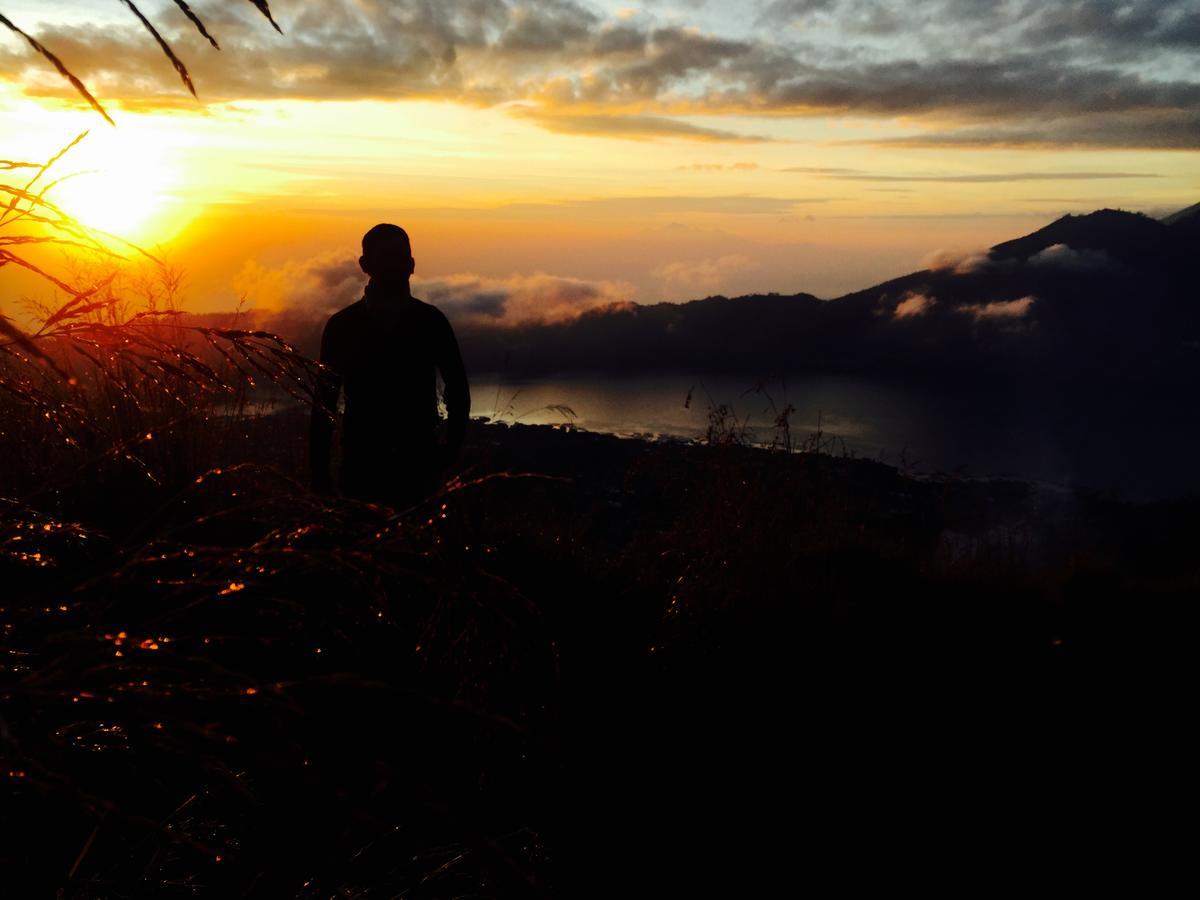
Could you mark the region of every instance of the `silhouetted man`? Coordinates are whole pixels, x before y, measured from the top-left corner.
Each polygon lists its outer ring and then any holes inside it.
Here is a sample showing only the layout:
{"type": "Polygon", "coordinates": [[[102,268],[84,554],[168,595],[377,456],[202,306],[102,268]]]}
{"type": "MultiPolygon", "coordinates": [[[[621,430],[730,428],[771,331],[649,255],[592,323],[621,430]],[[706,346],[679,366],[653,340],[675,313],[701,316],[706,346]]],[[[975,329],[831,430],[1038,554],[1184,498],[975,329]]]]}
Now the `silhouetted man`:
{"type": "Polygon", "coordinates": [[[409,285],[415,266],[408,234],[398,226],[381,223],[364,235],[360,267],[371,277],[362,299],[333,315],[325,325],[319,358],[328,369],[319,382],[311,429],[311,455],[314,489],[331,492],[330,456],[334,424],[326,410],[335,410],[340,389],[345,391],[340,489],[349,496],[398,504],[412,503],[436,489],[438,473],[458,455],[463,441],[470,403],[467,379],[453,330],[440,310],[413,297],[409,285]],[[449,423],[444,447],[437,440],[438,415],[436,376],[441,371],[449,423]]]}

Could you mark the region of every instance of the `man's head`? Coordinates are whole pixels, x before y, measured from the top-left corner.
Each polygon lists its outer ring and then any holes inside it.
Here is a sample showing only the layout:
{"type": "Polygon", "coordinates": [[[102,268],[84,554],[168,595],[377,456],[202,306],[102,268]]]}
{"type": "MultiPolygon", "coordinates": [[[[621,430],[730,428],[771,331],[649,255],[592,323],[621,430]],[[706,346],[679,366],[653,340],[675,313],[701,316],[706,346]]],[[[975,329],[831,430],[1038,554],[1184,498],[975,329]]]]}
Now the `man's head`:
{"type": "Polygon", "coordinates": [[[379,224],[369,230],[362,239],[362,255],[359,261],[364,272],[373,278],[392,281],[408,279],[415,270],[415,262],[412,256],[410,239],[404,229],[392,224],[379,224]]]}

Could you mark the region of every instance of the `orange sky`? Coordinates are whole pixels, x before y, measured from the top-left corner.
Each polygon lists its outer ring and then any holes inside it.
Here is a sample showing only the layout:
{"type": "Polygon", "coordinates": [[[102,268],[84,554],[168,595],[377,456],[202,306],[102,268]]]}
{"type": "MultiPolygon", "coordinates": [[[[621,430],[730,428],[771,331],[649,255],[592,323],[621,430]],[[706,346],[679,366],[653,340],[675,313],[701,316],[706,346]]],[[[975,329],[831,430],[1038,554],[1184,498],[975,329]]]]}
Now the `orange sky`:
{"type": "MultiPolygon", "coordinates": [[[[140,65],[163,84],[148,93],[145,78],[88,63],[89,40],[146,40],[118,11],[84,1],[63,4],[59,22],[28,3],[0,3],[0,11],[28,13],[27,27],[79,65],[118,123],[111,129],[17,39],[0,35],[0,157],[44,159],[82,129],[93,133],[61,163],[61,172],[85,171],[51,195],[82,220],[160,250],[187,272],[188,302],[196,310],[229,308],[242,294],[250,305],[273,308],[293,300],[291,285],[314,263],[353,259],[360,233],[378,221],[394,221],[411,230],[420,274],[428,278],[513,279],[544,275],[600,283],[604,296],[647,302],[757,291],[810,292],[829,297],[916,269],[931,250],[979,248],[1032,230],[1062,214],[1111,205],[1160,213],[1193,203],[1200,186],[1195,148],[1148,146],[1117,136],[959,143],[922,137],[949,128],[1015,127],[1011,110],[982,113],[974,106],[881,110],[871,95],[837,108],[783,107],[695,79],[723,77],[731,59],[782,47],[765,23],[755,31],[725,18],[715,6],[533,4],[512,10],[483,57],[475,38],[460,36],[453,92],[440,81],[417,97],[381,96],[369,72],[348,74],[320,56],[306,27],[309,3],[272,3],[285,35],[262,30],[249,16],[230,21],[214,4],[193,3],[234,35],[218,58],[174,19],[169,34],[195,69],[200,102],[185,95],[152,44],[140,65]],[[640,26],[647,36],[639,60],[667,66],[667,27],[691,29],[672,39],[725,55],[724,67],[699,72],[689,56],[689,81],[618,97],[575,84],[569,104],[560,82],[573,77],[570,59],[533,56],[541,44],[498,62],[514,27],[528,28],[533,8],[572,36],[590,28],[593,42],[640,26]],[[274,83],[303,81],[314,66],[351,82],[333,96],[255,96],[210,62],[246,66],[249,53],[281,59],[274,83]],[[467,90],[489,79],[487,101],[467,90]],[[496,84],[524,86],[497,97],[496,84]]],[[[837,44],[836,21],[790,20],[837,44]]],[[[1096,127],[1088,109],[1071,112],[1079,134],[1096,127]]],[[[759,4],[763,23],[781,4],[759,4]]],[[[635,70],[627,67],[611,84],[624,86],[635,70]]]]}

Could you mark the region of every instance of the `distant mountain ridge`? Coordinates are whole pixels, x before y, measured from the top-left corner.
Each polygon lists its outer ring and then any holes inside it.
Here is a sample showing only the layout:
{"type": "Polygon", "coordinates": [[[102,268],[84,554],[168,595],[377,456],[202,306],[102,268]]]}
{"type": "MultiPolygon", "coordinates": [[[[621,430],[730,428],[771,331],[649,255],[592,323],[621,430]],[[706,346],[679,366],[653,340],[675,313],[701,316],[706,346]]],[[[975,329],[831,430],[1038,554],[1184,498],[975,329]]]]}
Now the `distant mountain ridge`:
{"type": "Polygon", "coordinates": [[[1197,203],[1176,212],[1168,216],[1162,218],[1161,221],[1169,226],[1178,224],[1187,220],[1200,219],[1200,203],[1197,203]]]}
{"type": "Polygon", "coordinates": [[[1102,209],[1083,216],[1068,215],[1031,234],[992,246],[990,257],[1000,260],[1026,260],[1055,245],[1062,245],[1077,250],[1092,250],[1106,253],[1112,257],[1136,266],[1150,259],[1173,254],[1175,240],[1169,225],[1143,214],[1111,209],[1102,209]]]}
{"type": "Polygon", "coordinates": [[[1138,213],[1110,209],[1065,216],[1028,235],[995,245],[986,255],[955,260],[828,301],[807,294],[713,297],[682,303],[664,303],[596,309],[568,322],[501,328],[470,326],[459,329],[465,355],[476,371],[539,373],[568,371],[839,372],[901,377],[909,375],[1012,377],[1168,377],[1168,372],[1189,371],[1200,356],[1200,315],[1192,260],[1200,217],[1197,204],[1160,221],[1138,213]]]}
{"type": "Polygon", "coordinates": [[[1172,231],[1177,241],[1190,246],[1190,252],[1194,253],[1197,244],[1200,240],[1200,202],[1177,212],[1167,217],[1162,220],[1172,231]]]}

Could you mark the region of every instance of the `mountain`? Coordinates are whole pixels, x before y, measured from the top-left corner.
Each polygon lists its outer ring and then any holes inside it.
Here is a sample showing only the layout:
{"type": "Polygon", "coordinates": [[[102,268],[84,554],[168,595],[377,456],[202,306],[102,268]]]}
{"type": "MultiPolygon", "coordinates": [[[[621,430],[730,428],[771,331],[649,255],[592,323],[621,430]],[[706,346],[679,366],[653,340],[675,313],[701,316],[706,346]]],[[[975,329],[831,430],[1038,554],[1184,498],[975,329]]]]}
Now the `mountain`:
{"type": "Polygon", "coordinates": [[[711,297],[690,302],[602,308],[565,323],[500,328],[465,325],[459,329],[460,344],[474,371],[534,374],[568,371],[636,372],[643,371],[732,372],[769,374],[810,371],[892,377],[923,376],[967,378],[1154,379],[1193,377],[1200,351],[1200,314],[1190,269],[1200,215],[1193,206],[1162,222],[1137,213],[1105,209],[1086,215],[1064,217],[1029,235],[995,245],[987,254],[937,268],[915,272],[833,300],[821,300],[808,294],[711,297]]]}
{"type": "Polygon", "coordinates": [[[1114,259],[1137,266],[1173,253],[1167,224],[1145,215],[1110,209],[1104,209],[1082,216],[1067,215],[1029,235],[991,247],[990,255],[993,259],[1026,261],[1053,246],[1061,245],[1077,250],[1088,250],[1105,253],[1114,259]]]}
{"type": "Polygon", "coordinates": [[[1200,242],[1200,204],[1195,204],[1172,215],[1162,220],[1168,227],[1180,248],[1181,253],[1194,253],[1198,242],[1200,242]]]}
{"type": "Polygon", "coordinates": [[[1176,212],[1161,219],[1163,223],[1169,226],[1189,220],[1200,219],[1200,202],[1176,212]]]}

